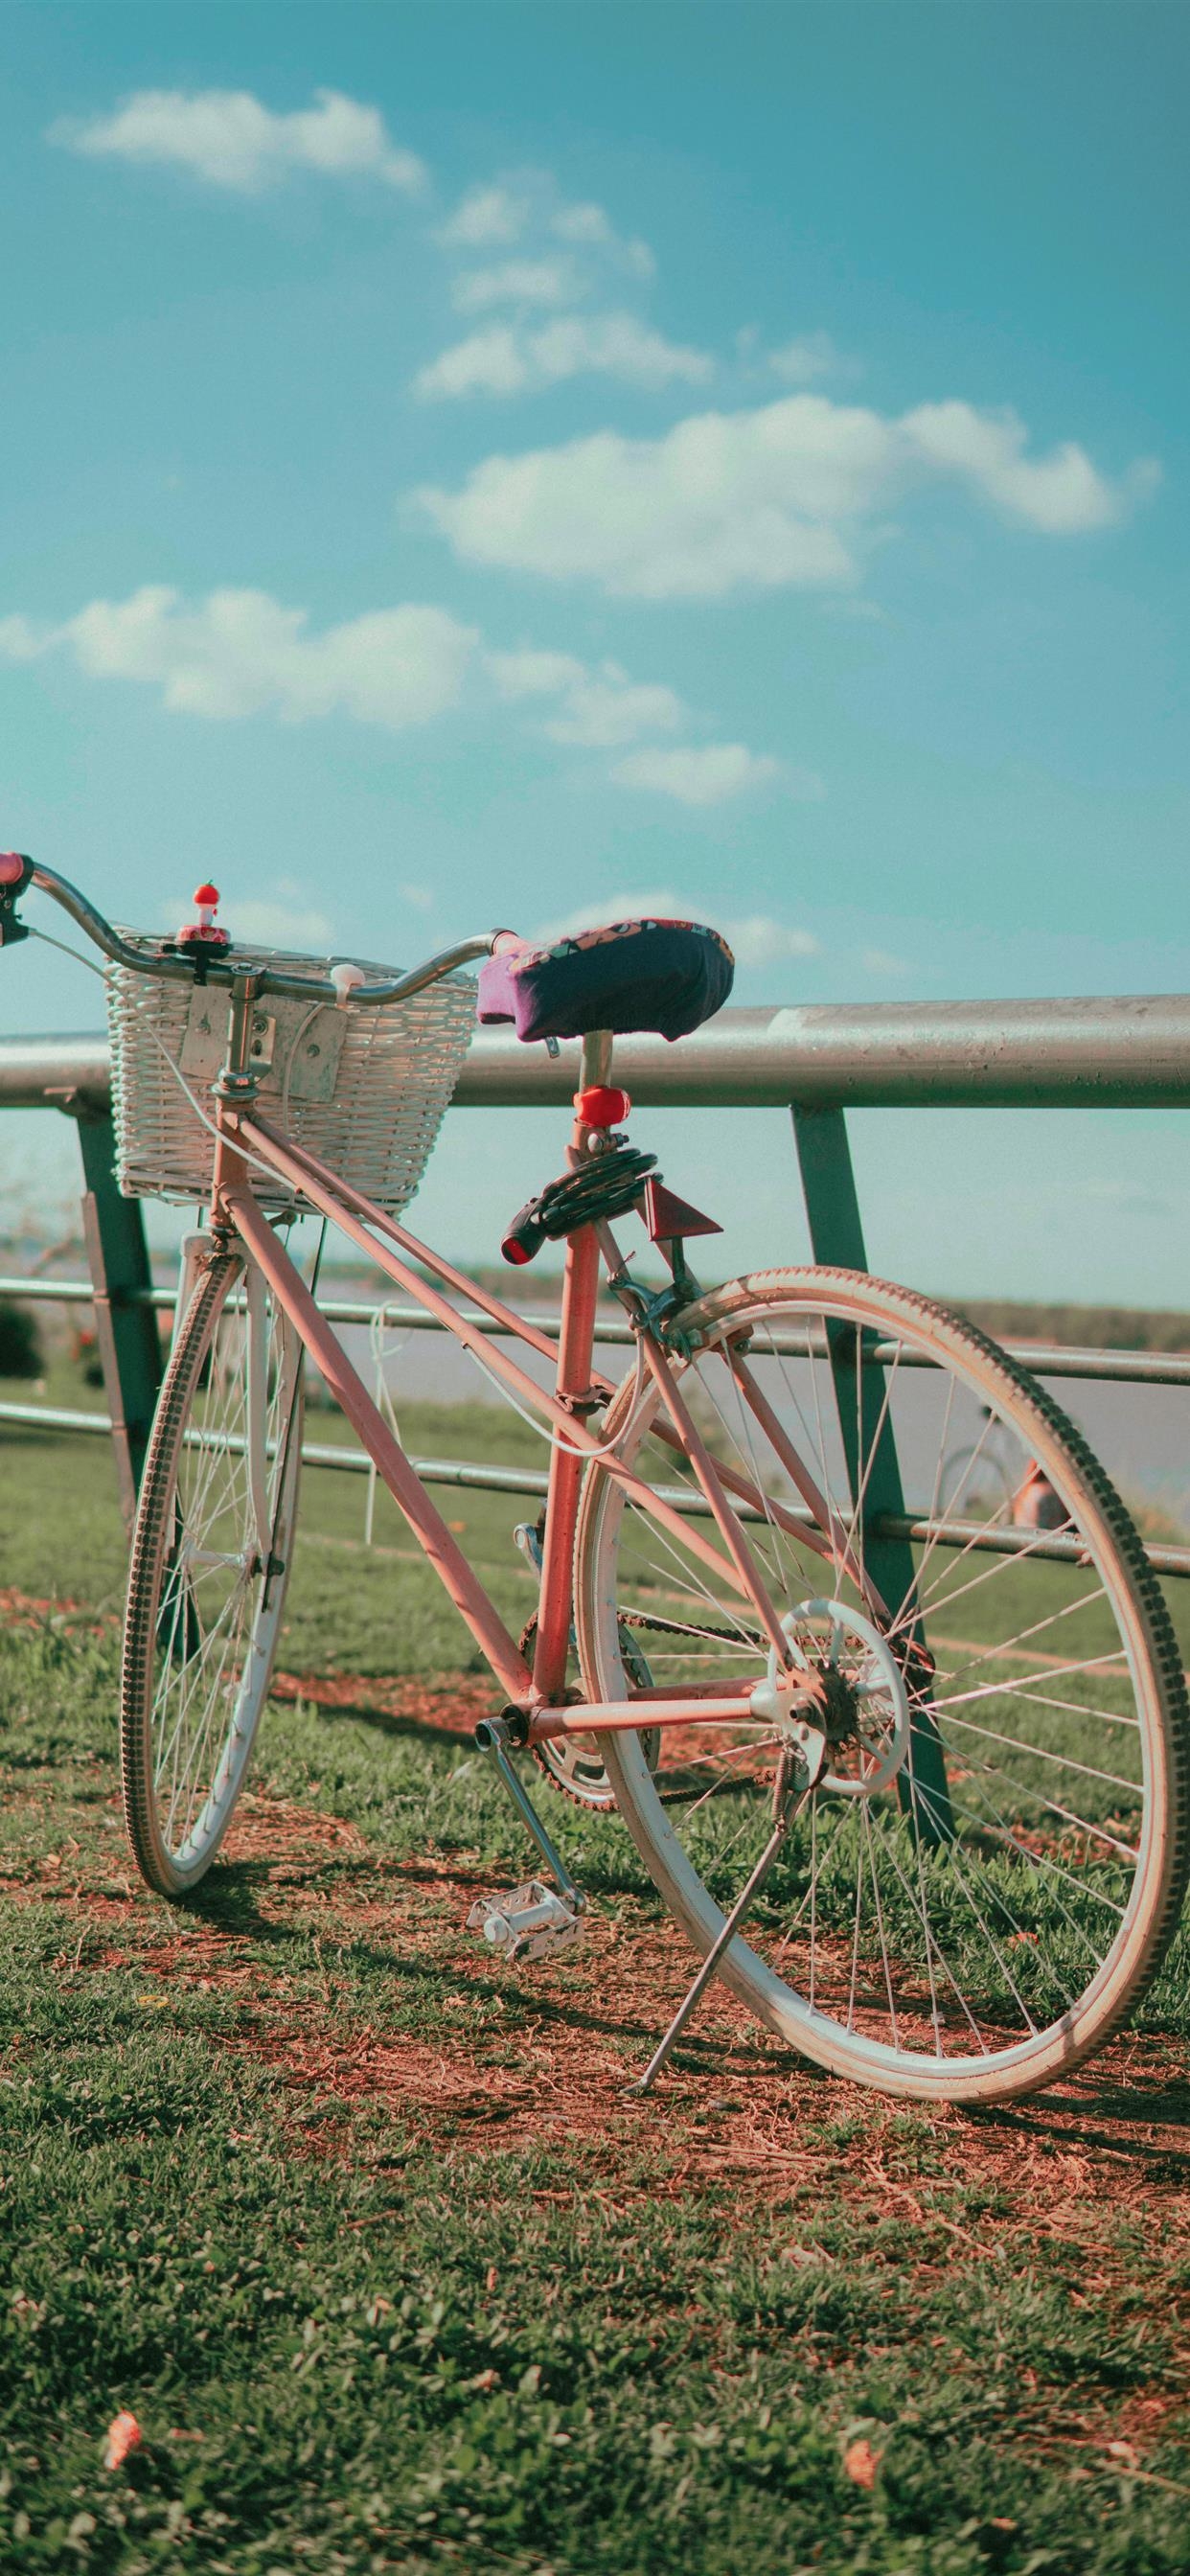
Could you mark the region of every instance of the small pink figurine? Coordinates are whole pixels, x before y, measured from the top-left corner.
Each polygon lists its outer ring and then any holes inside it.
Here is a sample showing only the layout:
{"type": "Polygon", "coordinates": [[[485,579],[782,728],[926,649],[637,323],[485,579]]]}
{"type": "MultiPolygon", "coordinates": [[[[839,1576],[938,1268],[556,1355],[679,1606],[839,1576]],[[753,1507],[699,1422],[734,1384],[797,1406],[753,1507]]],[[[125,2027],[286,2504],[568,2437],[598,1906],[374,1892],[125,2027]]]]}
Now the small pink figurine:
{"type": "Polygon", "coordinates": [[[176,945],[189,945],[198,943],[213,947],[225,947],[230,944],[228,931],[215,924],[215,910],[219,901],[219,890],[213,884],[204,882],[195,890],[194,901],[197,908],[197,921],[181,925],[176,935],[176,945]]]}

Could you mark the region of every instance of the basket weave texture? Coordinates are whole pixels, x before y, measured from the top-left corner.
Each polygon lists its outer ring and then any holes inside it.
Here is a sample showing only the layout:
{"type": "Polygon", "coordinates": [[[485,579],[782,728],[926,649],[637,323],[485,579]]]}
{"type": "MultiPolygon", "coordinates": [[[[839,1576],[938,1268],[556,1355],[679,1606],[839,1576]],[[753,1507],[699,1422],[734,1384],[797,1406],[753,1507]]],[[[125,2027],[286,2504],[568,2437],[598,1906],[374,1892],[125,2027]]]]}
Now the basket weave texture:
{"type": "MultiPolygon", "coordinates": [[[[265,995],[257,1007],[253,1052],[262,1114],[392,1215],[407,1205],[420,1183],[475,1026],[475,979],[454,973],[400,1004],[372,1009],[265,995]]],[[[216,1140],[193,1109],[174,1067],[211,1118],[210,1087],[225,1057],[229,993],[225,987],[193,988],[111,964],[106,970],[118,1184],[123,1194],[191,1203],[209,1195],[216,1140]]],[[[325,979],[332,962],[238,946],[233,961],[247,970],[271,966],[304,979],[325,979]]],[[[292,1203],[292,1189],[251,1166],[248,1183],[262,1207],[280,1209],[292,1203]]],[[[359,960],[370,977],[392,978],[404,970],[359,960]]]]}

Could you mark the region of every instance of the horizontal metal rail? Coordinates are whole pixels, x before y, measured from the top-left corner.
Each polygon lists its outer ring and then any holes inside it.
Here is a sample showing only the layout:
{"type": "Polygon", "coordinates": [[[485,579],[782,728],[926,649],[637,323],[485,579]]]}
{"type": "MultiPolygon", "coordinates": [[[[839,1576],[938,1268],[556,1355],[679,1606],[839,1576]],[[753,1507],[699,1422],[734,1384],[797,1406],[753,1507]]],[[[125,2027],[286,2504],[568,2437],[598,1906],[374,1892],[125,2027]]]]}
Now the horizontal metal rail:
{"type": "MultiPolygon", "coordinates": [[[[658,1037],[630,1035],[616,1041],[616,1072],[641,1106],[1156,1107],[1190,1107],[1190,996],[1174,995],[728,1009],[674,1047],[658,1037]]],[[[88,1032],[70,1036],[26,1036],[0,1040],[0,1106],[110,1107],[110,1063],[106,1035],[88,1032]]],[[[470,1108],[569,1104],[578,1079],[579,1046],[564,1042],[555,1060],[500,1027],[477,1030],[456,1085],[454,1103],[470,1108]]]]}
{"type": "MultiPolygon", "coordinates": [[[[1025,1342],[1003,1342],[1005,1352],[1037,1376],[1169,1386],[1190,1386],[1190,1354],[1025,1342]]],[[[393,1330],[446,1332],[443,1322],[415,1304],[328,1299],[320,1302],[320,1311],[330,1322],[370,1327],[382,1312],[386,1327],[393,1330]]],[[[90,1281],[29,1278],[0,1274],[0,1296],[32,1303],[91,1304],[95,1295],[90,1281]]],[[[765,1346],[777,1356],[825,1358],[829,1351],[824,1337],[775,1332],[765,1346]]],[[[876,1342],[865,1355],[873,1364],[889,1366],[898,1358],[901,1368],[934,1369],[940,1364],[927,1354],[908,1351],[895,1342],[876,1342]]],[[[606,1347],[634,1347],[635,1333],[623,1315],[599,1315],[596,1324],[596,1342],[606,1347]]],[[[172,1312],[176,1301],[173,1289],[130,1290],[120,1302],[172,1312]]],[[[489,1336],[513,1336],[514,1327],[479,1310],[462,1309],[470,1326],[489,1336]]],[[[519,1309],[526,1325],[556,1340],[560,1330],[560,1316],[551,1310],[519,1309]]]]}
{"type": "MultiPolygon", "coordinates": [[[[963,1521],[891,1513],[874,1515],[867,1524],[867,1536],[979,1553],[1026,1556],[1032,1561],[1082,1562],[1085,1551],[1077,1537],[963,1521]]],[[[544,1500],[548,1490],[547,1472],[452,1459],[413,1457],[410,1462],[423,1483],[544,1500]]],[[[0,1403],[0,1422],[75,1433],[111,1435],[111,1419],[99,1412],[0,1403]]],[[[306,1468],[367,1475],[373,1463],[363,1450],[346,1444],[302,1443],[301,1460],[306,1468]]],[[[1156,1545],[1146,1551],[1156,1572],[1175,1578],[1190,1578],[1190,1548],[1156,1545]]],[[[712,1518],[711,1508],[703,1496],[684,1487],[656,1487],[659,1497],[687,1518],[712,1518]]],[[[188,1435],[188,1446],[214,1445],[240,1453],[245,1443],[233,1436],[205,1443],[200,1432],[188,1435]]],[[[809,1528],[816,1526],[812,1514],[802,1506],[784,1504],[785,1515],[809,1528]]],[[[764,1524],[765,1514],[743,1501],[737,1507],[742,1519],[764,1524]]]]}

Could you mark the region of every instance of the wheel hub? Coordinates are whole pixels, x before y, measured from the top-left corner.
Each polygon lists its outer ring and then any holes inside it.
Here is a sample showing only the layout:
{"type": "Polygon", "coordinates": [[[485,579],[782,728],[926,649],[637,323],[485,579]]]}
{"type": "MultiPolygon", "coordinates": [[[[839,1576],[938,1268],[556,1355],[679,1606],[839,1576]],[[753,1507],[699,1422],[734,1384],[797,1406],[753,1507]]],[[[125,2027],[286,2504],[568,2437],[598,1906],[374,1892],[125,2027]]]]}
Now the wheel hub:
{"type": "Polygon", "coordinates": [[[887,1787],[904,1763],[909,1749],[910,1709],[904,1678],[890,1642],[862,1614],[840,1601],[808,1598],[781,1620],[792,1661],[782,1666],[775,1646],[770,1652],[765,1680],[751,1695],[752,1714],[773,1726],[785,1743],[794,1740],[807,1714],[826,1739],[827,1760],[818,1785],[848,1796],[872,1796],[887,1787]]]}

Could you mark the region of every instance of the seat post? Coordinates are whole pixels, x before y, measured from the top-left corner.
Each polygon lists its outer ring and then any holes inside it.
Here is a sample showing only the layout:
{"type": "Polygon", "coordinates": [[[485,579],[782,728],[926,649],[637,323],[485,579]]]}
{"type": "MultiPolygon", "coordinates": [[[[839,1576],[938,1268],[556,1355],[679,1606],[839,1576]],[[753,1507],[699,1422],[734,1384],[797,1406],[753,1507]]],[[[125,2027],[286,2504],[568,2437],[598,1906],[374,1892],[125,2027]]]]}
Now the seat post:
{"type": "Polygon", "coordinates": [[[582,1040],[581,1085],[583,1089],[606,1086],[610,1080],[613,1046],[613,1031],[600,1029],[585,1033],[582,1040]]]}

